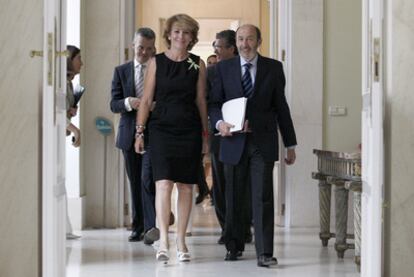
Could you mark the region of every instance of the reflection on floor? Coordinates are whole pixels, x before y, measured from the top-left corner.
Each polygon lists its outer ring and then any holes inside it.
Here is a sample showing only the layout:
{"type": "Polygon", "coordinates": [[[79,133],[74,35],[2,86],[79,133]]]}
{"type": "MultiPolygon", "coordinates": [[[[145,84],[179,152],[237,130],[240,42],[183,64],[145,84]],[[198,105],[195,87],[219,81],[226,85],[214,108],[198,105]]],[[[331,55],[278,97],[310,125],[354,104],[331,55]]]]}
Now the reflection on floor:
{"type": "Polygon", "coordinates": [[[327,248],[322,248],[318,235],[318,229],[302,228],[287,230],[283,228],[276,228],[275,235],[275,255],[279,261],[279,266],[270,269],[256,267],[254,244],[247,245],[242,260],[234,262],[224,262],[225,248],[216,243],[219,235],[219,230],[214,213],[214,208],[204,203],[204,206],[196,206],[194,213],[192,236],[188,238],[187,243],[193,258],[189,263],[181,263],[177,262],[175,251],[174,232],[170,236],[170,260],[166,265],[155,260],[155,249],[151,246],[146,246],[141,242],[129,243],[127,239],[129,232],[124,229],[109,229],[81,231],[81,240],[67,241],[67,277],[97,277],[177,276],[189,276],[193,277],[216,276],[230,277],[235,276],[276,276],[280,277],[311,276],[345,276],[349,277],[359,276],[353,261],[353,250],[348,250],[343,260],[337,259],[332,240],[327,248]]]}

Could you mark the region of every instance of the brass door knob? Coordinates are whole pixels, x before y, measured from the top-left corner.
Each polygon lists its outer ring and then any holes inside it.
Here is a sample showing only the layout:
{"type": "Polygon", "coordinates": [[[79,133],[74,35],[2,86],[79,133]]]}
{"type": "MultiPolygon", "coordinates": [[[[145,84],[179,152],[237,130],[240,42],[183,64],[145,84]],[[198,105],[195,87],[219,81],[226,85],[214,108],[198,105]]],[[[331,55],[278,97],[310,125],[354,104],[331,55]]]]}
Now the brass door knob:
{"type": "Polygon", "coordinates": [[[31,58],[38,57],[43,57],[43,51],[41,51],[31,50],[29,55],[30,55],[31,58]]]}
{"type": "Polygon", "coordinates": [[[56,55],[59,56],[69,57],[70,54],[68,50],[63,50],[65,51],[56,51],[56,55]]]}

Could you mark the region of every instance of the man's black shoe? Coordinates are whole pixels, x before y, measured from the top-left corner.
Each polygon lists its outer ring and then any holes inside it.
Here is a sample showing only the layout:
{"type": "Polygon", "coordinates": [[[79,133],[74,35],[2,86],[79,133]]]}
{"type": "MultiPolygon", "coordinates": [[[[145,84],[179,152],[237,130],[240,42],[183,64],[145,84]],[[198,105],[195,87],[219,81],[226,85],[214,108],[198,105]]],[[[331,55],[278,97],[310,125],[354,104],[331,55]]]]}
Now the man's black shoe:
{"type": "Polygon", "coordinates": [[[144,234],[144,244],[148,245],[152,245],[155,241],[159,240],[160,236],[160,233],[158,228],[154,227],[150,229],[144,234]]]}
{"type": "Polygon", "coordinates": [[[226,254],[225,259],[223,260],[228,261],[237,261],[239,256],[240,258],[242,255],[242,251],[228,251],[226,254]]]}
{"type": "Polygon", "coordinates": [[[277,259],[273,257],[269,256],[261,255],[258,258],[257,266],[258,265],[260,267],[268,267],[273,265],[277,265],[278,263],[277,259]]]}
{"type": "Polygon", "coordinates": [[[144,237],[144,234],[140,232],[134,231],[133,231],[129,237],[128,240],[131,242],[142,241],[144,237]]]}
{"type": "Polygon", "coordinates": [[[225,244],[224,237],[222,236],[220,236],[219,240],[216,242],[221,245],[225,244]]]}

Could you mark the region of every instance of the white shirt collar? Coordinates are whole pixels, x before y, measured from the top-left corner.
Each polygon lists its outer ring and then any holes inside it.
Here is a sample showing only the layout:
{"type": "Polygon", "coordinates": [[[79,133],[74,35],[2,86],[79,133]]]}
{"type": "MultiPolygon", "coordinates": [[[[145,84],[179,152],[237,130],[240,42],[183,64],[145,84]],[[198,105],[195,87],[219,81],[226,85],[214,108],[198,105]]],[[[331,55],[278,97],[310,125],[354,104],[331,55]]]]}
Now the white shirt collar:
{"type": "Polygon", "coordinates": [[[248,63],[252,64],[252,67],[256,67],[257,66],[258,54],[256,54],[256,56],[250,61],[245,60],[241,55],[240,58],[240,62],[242,68],[244,64],[248,63]]]}
{"type": "Polygon", "coordinates": [[[134,68],[136,68],[143,65],[147,65],[148,62],[142,64],[140,63],[134,58],[134,68]]]}

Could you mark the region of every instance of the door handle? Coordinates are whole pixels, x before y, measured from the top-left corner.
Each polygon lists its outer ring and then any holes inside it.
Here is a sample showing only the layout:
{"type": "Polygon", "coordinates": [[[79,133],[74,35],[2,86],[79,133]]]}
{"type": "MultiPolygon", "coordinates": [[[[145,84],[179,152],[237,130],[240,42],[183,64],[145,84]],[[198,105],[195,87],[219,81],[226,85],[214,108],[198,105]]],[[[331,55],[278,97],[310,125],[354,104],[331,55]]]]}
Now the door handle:
{"type": "Polygon", "coordinates": [[[71,56],[70,55],[69,51],[67,50],[63,50],[65,51],[56,51],[56,56],[67,57],[71,56]]]}
{"type": "Polygon", "coordinates": [[[373,68],[374,82],[379,82],[380,80],[381,66],[380,61],[381,63],[381,42],[380,38],[374,38],[373,43],[373,68]]]}
{"type": "Polygon", "coordinates": [[[29,54],[31,58],[38,57],[43,57],[43,51],[31,50],[29,54]]]}

